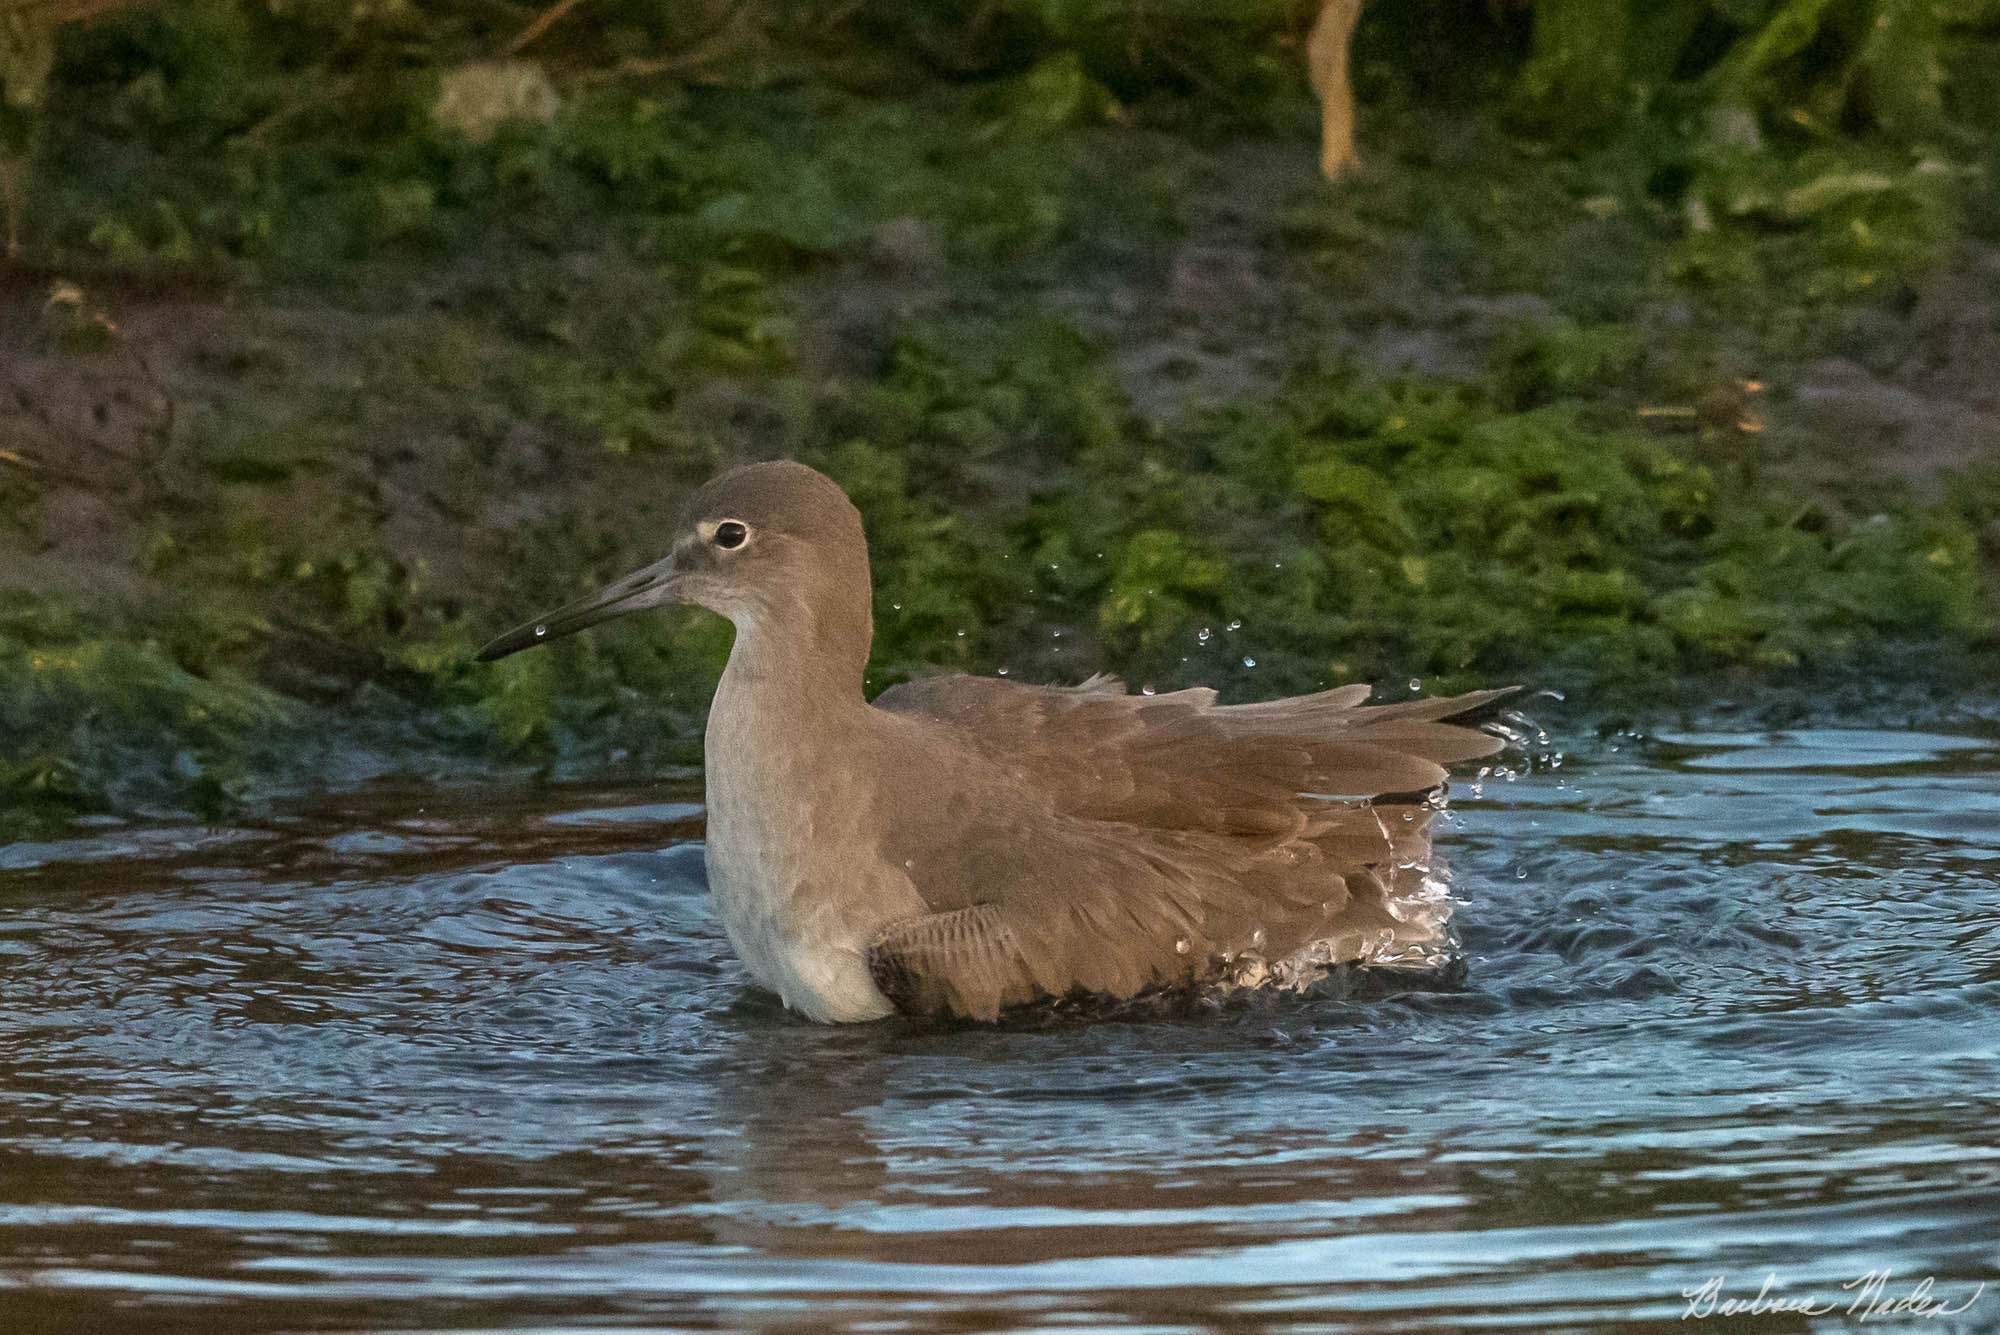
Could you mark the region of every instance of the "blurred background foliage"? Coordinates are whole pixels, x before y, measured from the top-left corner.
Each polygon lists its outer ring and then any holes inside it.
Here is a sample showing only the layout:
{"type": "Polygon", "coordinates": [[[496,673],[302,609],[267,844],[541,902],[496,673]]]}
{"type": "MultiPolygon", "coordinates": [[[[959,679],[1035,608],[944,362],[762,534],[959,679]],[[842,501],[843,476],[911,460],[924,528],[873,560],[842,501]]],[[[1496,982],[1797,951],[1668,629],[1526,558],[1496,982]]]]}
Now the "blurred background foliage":
{"type": "MultiPolygon", "coordinates": [[[[1358,677],[1454,686],[1506,675],[1648,700],[1679,679],[1844,671],[1911,643],[1946,647],[1936,664],[1990,649],[2000,473],[1972,469],[1918,494],[1757,420],[1762,379],[1825,353],[1887,366],[1923,293],[1968,239],[2000,240],[2000,0],[1375,0],[1354,45],[1363,173],[1331,189],[1311,174],[1317,115],[1301,66],[1308,0],[67,0],[0,0],[0,178],[9,346],[37,366],[132,367],[173,406],[147,428],[156,459],[94,500],[115,536],[82,581],[28,575],[0,586],[0,803],[17,815],[139,803],[226,804],[339,717],[421,717],[424,743],[535,763],[681,760],[729,633],[708,619],[660,618],[483,667],[468,656],[486,632],[656,555],[678,490],[746,454],[789,453],[832,471],[869,515],[879,596],[875,686],[935,664],[1058,680],[1105,666],[1161,687],[1197,679],[1260,695],[1358,677]],[[1449,343],[1469,318],[1484,330],[1470,354],[1379,360],[1367,347],[1449,343]],[[1212,372],[1239,390],[1192,395],[1212,372]]],[[[31,452],[0,438],[0,535],[49,566],[53,507],[82,505],[31,452]]]]}
{"type": "MultiPolygon", "coordinates": [[[[184,261],[436,239],[442,215],[487,187],[440,138],[489,138],[510,114],[562,122],[551,143],[511,145],[489,169],[518,185],[569,186],[562,169],[658,203],[701,188],[715,145],[659,132],[674,109],[634,116],[629,93],[698,85],[747,89],[808,82],[886,98],[938,83],[1012,82],[995,96],[996,137],[1118,115],[1131,103],[1208,128],[1294,129],[1308,113],[1299,62],[1309,0],[566,0],[551,8],[484,0],[5,0],[0,47],[8,234],[19,244],[90,248],[123,262],[148,254],[184,261]],[[151,162],[105,151],[104,138],[150,145],[151,162]]],[[[1880,145],[1968,143],[2000,115],[1995,0],[1378,0],[1364,19],[1358,63],[1364,89],[1498,86],[1510,125],[1560,148],[1643,129],[1659,188],[1729,214],[1814,211],[1881,188],[1876,174],[1774,171],[1767,146],[1787,158],[1872,138],[1880,145]]],[[[773,229],[809,246],[838,239],[838,201],[806,201],[773,229]]]]}

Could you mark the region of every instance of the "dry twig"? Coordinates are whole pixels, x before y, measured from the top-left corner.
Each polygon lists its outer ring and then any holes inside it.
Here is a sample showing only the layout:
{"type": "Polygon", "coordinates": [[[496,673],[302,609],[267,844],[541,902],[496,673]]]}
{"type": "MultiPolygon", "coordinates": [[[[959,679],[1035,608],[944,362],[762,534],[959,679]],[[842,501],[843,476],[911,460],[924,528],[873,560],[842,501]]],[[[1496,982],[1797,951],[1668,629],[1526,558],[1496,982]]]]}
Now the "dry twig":
{"type": "Polygon", "coordinates": [[[725,21],[711,34],[686,50],[673,56],[654,58],[629,57],[608,69],[584,71],[575,77],[578,83],[597,83],[626,78],[639,78],[688,73],[726,57],[750,31],[750,5],[744,4],[736,7],[725,21]]]}
{"type": "Polygon", "coordinates": [[[504,49],[506,55],[515,55],[537,40],[578,6],[584,0],[557,0],[554,4],[547,8],[508,42],[504,49]]]}

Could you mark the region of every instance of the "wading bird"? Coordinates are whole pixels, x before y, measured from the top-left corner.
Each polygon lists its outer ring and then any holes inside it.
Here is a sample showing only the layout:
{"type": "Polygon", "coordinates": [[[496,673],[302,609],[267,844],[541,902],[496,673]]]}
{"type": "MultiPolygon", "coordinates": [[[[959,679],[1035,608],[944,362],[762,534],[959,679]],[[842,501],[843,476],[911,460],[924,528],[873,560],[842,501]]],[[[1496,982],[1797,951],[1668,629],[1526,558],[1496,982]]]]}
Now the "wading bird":
{"type": "Polygon", "coordinates": [[[692,603],[730,619],[737,633],[706,724],[708,885],[729,939],[753,976],[792,1008],[822,1022],[866,1021],[898,1012],[991,1019],[1011,1005],[1081,993],[1115,998],[1268,972],[1291,961],[1392,960],[1398,951],[1441,942],[1443,889],[1430,879],[1430,825],[1449,764],[1498,751],[1498,738],[1448,721],[1507,693],[1501,690],[1367,707],[1367,686],[1226,707],[1206,688],[1134,696],[1106,677],[1065,688],[954,674],[905,684],[867,701],[863,685],[872,634],[869,558],[861,516],[835,482],[804,465],[774,461],[731,470],[693,494],[665,559],[494,640],[479,656],[493,660],[638,609],[692,603]]]}

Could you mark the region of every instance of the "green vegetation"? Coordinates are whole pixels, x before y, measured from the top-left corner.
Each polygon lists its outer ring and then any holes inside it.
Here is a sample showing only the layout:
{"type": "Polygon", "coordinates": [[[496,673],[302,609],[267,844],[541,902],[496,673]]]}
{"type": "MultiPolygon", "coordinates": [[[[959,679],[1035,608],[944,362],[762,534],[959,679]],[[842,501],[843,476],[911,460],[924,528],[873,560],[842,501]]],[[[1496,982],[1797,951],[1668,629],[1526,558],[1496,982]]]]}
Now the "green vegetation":
{"type": "Polygon", "coordinates": [[[0,153],[19,242],[0,306],[21,414],[1,416],[0,653],[0,830],[92,808],[237,802],[311,731],[377,725],[464,754],[574,763],[681,761],[729,636],[712,618],[656,616],[486,667],[468,657],[487,633],[657,555],[683,489],[736,459],[786,453],[831,471],[868,514],[878,577],[876,686],[934,664],[1060,680],[1105,667],[1162,687],[1202,679],[1244,697],[1357,678],[1451,687],[1502,678],[1586,688],[1597,701],[1658,698],[1664,683],[1738,673],[1770,681],[1860,669],[1914,642],[1952,663],[1991,649],[2000,476],[1961,459],[1885,471],[1876,427],[1813,418],[1830,358],[1907,398],[2000,337],[2000,207],[2000,11],[1899,0],[1540,0],[1522,15],[1441,0],[1370,13],[1356,47],[1365,174],[1333,188],[1312,176],[1314,112],[1297,66],[1297,9],[1287,5],[674,5],[588,0],[524,46],[537,63],[486,63],[534,19],[532,8],[200,0],[44,29],[9,11],[0,153]]]}

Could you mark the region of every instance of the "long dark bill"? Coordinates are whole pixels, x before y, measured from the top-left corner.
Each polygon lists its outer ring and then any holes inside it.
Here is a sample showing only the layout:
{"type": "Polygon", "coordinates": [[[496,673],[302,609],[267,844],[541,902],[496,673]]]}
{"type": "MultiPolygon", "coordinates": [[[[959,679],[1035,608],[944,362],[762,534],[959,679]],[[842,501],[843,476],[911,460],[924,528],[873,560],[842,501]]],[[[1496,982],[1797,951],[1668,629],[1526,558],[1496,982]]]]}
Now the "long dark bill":
{"type": "Polygon", "coordinates": [[[670,558],[637,571],[591,594],[519,626],[492,640],[477,652],[476,661],[490,662],[638,610],[678,601],[676,579],[670,558]]]}

